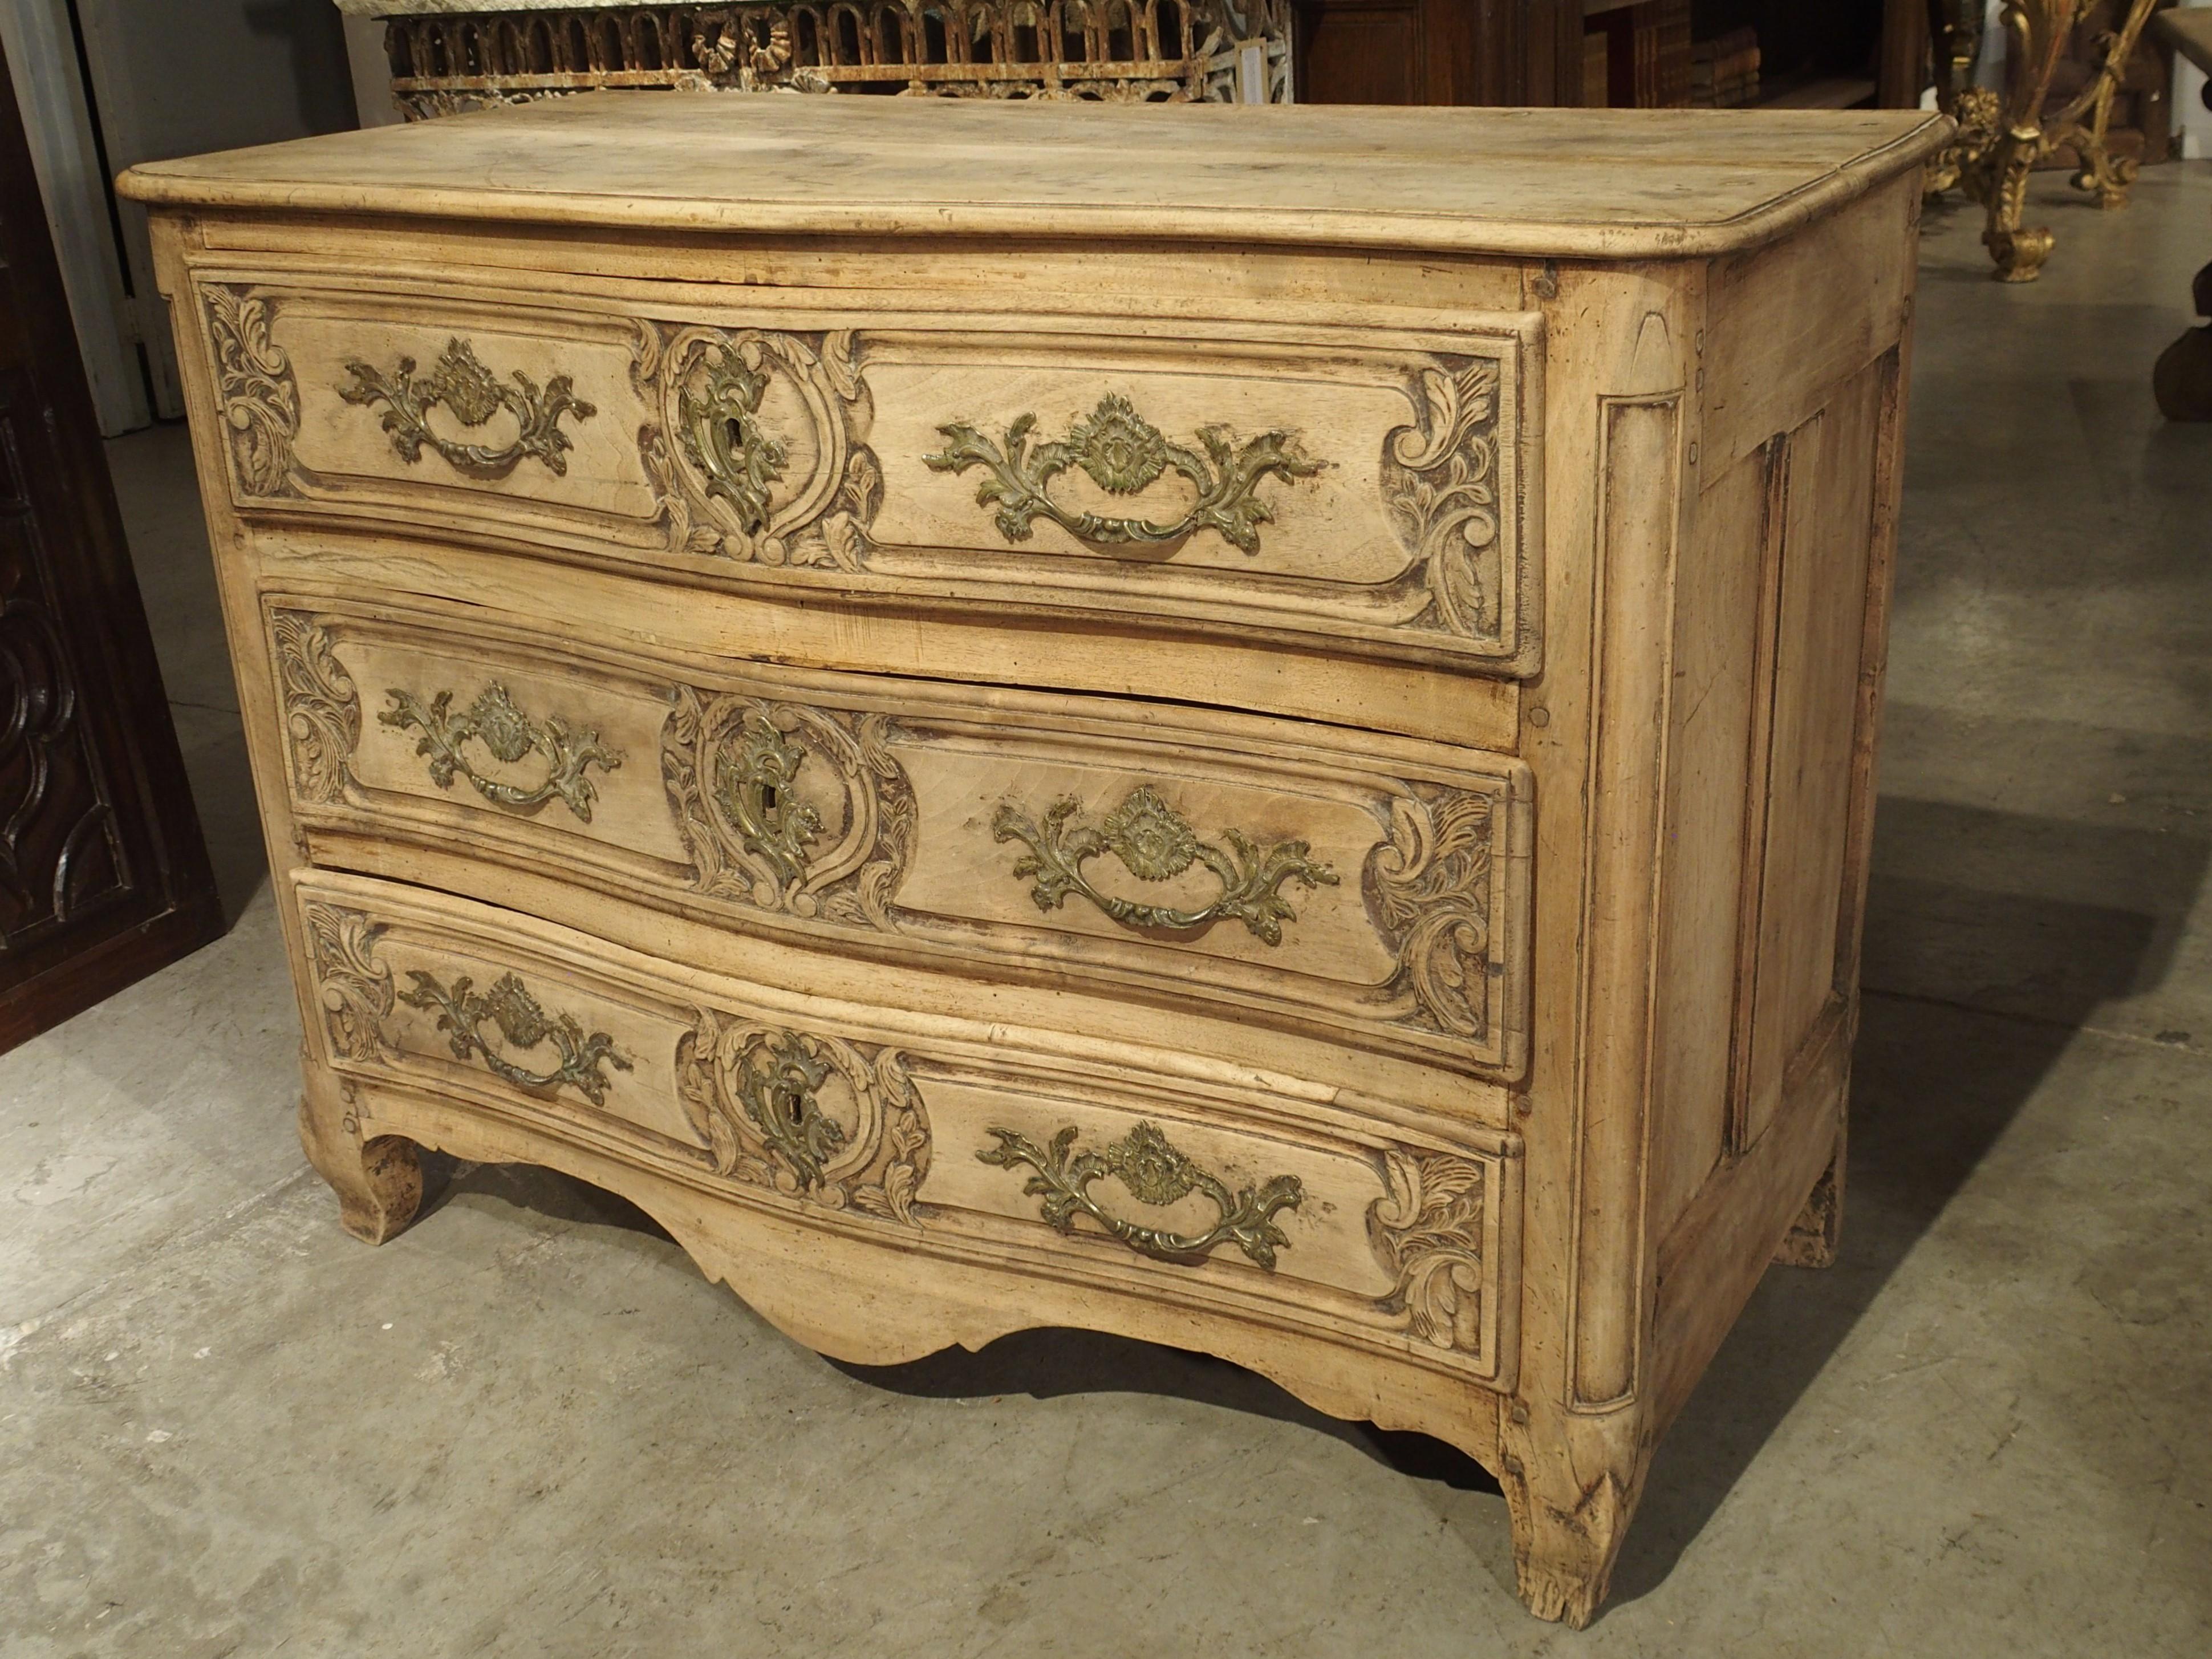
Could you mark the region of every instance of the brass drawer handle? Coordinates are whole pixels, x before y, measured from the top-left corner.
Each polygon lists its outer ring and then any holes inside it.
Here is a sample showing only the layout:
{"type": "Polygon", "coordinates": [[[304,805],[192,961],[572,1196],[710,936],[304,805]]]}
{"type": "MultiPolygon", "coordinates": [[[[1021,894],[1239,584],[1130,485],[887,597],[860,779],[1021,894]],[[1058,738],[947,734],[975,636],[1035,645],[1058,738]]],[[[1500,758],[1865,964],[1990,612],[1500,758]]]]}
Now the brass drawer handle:
{"type": "Polygon", "coordinates": [[[573,727],[556,714],[536,720],[522,714],[502,683],[492,682],[458,714],[452,710],[453,691],[439,691],[426,706],[416,693],[395,687],[386,692],[393,706],[379,715],[380,723],[399,731],[421,730],[416,752],[428,758],[428,773],[441,789],[448,788],[458,772],[489,802],[528,812],[557,797],[582,823],[591,823],[597,789],[586,772],[594,765],[609,771],[622,765],[621,755],[602,742],[595,727],[573,727]],[[478,773],[467,759],[463,745],[478,740],[501,763],[513,765],[535,750],[548,763],[547,778],[533,788],[506,783],[478,773]]]}
{"type": "Polygon", "coordinates": [[[611,1084],[599,1069],[603,1062],[627,1073],[632,1063],[614,1049],[612,1038],[603,1030],[586,1034],[572,1014],[550,1015],[513,973],[504,974],[486,993],[475,993],[469,975],[456,976],[450,988],[441,987],[433,975],[417,969],[409,973],[416,988],[397,994],[399,1003],[438,1013],[437,1030],[448,1034],[452,1052],[462,1060],[477,1054],[494,1074],[520,1089],[549,1092],[564,1084],[574,1086],[595,1105],[603,1105],[611,1084]],[[483,1036],[481,1029],[487,1021],[495,1024],[507,1045],[531,1050],[550,1040],[560,1060],[551,1071],[535,1074],[509,1060],[483,1036]]]}
{"type": "Polygon", "coordinates": [[[1085,897],[1111,919],[1133,929],[1156,928],[1189,933],[1223,917],[1237,919],[1269,945],[1280,945],[1283,924],[1297,916],[1279,890],[1292,880],[1306,890],[1339,884],[1332,866],[1310,858],[1310,844],[1302,839],[1261,845],[1232,827],[1221,831],[1226,848],[1200,840],[1190,823],[1148,786],[1137,788],[1097,825],[1084,821],[1080,799],[1063,796],[1047,809],[1042,825],[1012,801],[1000,804],[992,823],[995,841],[1020,840],[1032,850],[1012,866],[1017,878],[1036,878],[1031,895],[1041,911],[1054,911],[1073,893],[1085,897]],[[1149,905],[1102,892],[1086,878],[1083,866],[1107,852],[1143,882],[1169,881],[1200,861],[1221,881],[1221,895],[1197,910],[1149,905]]]}
{"type": "Polygon", "coordinates": [[[996,526],[1009,543],[1030,540],[1035,520],[1044,517],[1082,541],[1103,546],[1178,544],[1201,529],[1212,529],[1248,555],[1260,551],[1259,526],[1274,517],[1256,491],[1266,477],[1306,477],[1321,471],[1323,464],[1305,457],[1291,434],[1269,431],[1236,447],[1227,428],[1210,425],[1195,434],[1200,449],[1170,441],[1120,395],[1108,395],[1063,438],[1030,445],[1036,416],[1025,412],[1006,428],[1002,447],[965,423],[944,424],[937,429],[948,441],[945,450],[922,458],[931,470],[960,474],[978,465],[988,473],[977,491],[979,506],[997,506],[996,526]],[[1181,519],[1168,524],[1071,511],[1049,498],[1052,480],[1073,467],[1080,468],[1101,488],[1115,495],[1136,495],[1172,468],[1194,486],[1198,498],[1181,519]]]}
{"type": "Polygon", "coordinates": [[[500,380],[477,359],[471,344],[455,337],[430,373],[416,380],[415,359],[401,356],[391,377],[356,359],[343,365],[355,381],[338,389],[344,401],[357,405],[389,404],[380,422],[401,459],[412,465],[426,444],[457,470],[471,477],[494,482],[509,476],[525,459],[535,458],[556,475],[565,475],[571,440],[557,425],[562,416],[571,413],[580,422],[597,413],[594,405],[574,397],[570,375],[555,375],[542,390],[520,369],[512,373],[513,386],[500,380]],[[469,429],[481,427],[503,409],[513,416],[520,427],[515,439],[501,448],[457,442],[432,432],[426,419],[431,408],[442,404],[469,429]]]}
{"type": "Polygon", "coordinates": [[[1257,1266],[1273,1271],[1276,1250],[1290,1242],[1273,1218],[1280,1210],[1298,1208],[1304,1194],[1296,1176],[1279,1176],[1233,1194],[1223,1181],[1196,1165],[1149,1121],[1139,1121],[1125,1137],[1098,1152],[1074,1152],[1078,1127],[1063,1127],[1044,1149],[1016,1131],[993,1127],[987,1131],[999,1144],[975,1154],[985,1164],[1009,1169],[1025,1165],[1036,1172],[1024,1183],[1024,1194],[1042,1197],[1041,1218],[1064,1234],[1072,1234],[1077,1212],[1089,1215],[1115,1238],[1143,1255],[1174,1262],[1194,1264],[1222,1243],[1233,1243],[1257,1266]],[[1220,1212],[1218,1222],[1202,1234],[1182,1235],[1112,1216],[1088,1191],[1094,1182],[1111,1175],[1143,1204],[1164,1206],[1197,1191],[1211,1200],[1220,1212]]]}

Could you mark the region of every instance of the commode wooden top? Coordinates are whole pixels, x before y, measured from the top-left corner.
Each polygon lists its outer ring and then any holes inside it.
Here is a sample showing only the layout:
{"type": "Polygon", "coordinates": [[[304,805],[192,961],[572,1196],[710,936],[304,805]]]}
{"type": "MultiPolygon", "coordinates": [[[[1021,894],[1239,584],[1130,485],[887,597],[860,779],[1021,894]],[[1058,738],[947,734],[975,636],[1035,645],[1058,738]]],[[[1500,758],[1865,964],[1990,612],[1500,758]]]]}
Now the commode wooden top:
{"type": "Polygon", "coordinates": [[[1804,223],[1924,161],[1948,136],[1948,119],[1920,112],[1766,112],[1754,121],[1730,112],[1045,105],[843,98],[647,96],[615,92],[143,166],[125,176],[124,192],[143,201],[179,205],[790,234],[1052,237],[1122,236],[1603,258],[1702,257],[1755,246],[1804,223]]]}

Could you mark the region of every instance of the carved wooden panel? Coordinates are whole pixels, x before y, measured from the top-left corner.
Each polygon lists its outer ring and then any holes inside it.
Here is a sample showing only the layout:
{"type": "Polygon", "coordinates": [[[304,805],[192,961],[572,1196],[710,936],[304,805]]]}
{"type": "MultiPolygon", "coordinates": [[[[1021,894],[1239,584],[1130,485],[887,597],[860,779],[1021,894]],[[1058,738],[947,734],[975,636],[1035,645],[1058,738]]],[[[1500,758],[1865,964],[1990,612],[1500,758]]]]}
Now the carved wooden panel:
{"type": "Polygon", "coordinates": [[[831,1226],[917,1237],[954,1258],[1025,1258],[1097,1284],[1141,1282],[1146,1297],[1249,1311],[1486,1380],[1510,1373],[1518,1222],[1517,1139],[1489,1133],[1455,1151],[1314,1129],[1262,1090],[1173,1080],[1076,1053],[1049,1036],[955,1023],[927,1037],[767,988],[684,972],[573,933],[441,896],[321,874],[301,881],[298,912],[322,1025],[315,1038],[343,1075],[456,1091],[573,1141],[681,1172],[726,1195],[831,1226]]]}
{"type": "Polygon", "coordinates": [[[1023,320],[776,313],[765,293],[751,311],[672,323],[632,310],[551,310],[500,299],[204,281],[198,288],[241,507],[258,513],[310,511],[416,533],[446,526],[543,556],[622,554],[656,577],[955,606],[1088,611],[1255,642],[1334,642],[1356,651],[1524,673],[1539,662],[1535,319],[1476,315],[1452,332],[1225,324],[1179,337],[1135,337],[1126,320],[1065,321],[1048,333],[1023,320]]]}
{"type": "Polygon", "coordinates": [[[212,936],[219,923],[213,888],[122,537],[68,310],[9,83],[0,71],[0,228],[7,254],[0,270],[0,1048],[56,1023],[212,936]]]}
{"type": "Polygon", "coordinates": [[[292,797],[302,823],[473,850],[668,905],[708,904],[731,924],[803,936],[852,953],[994,964],[997,971],[1045,973],[1265,1018],[1316,1022],[1354,1042],[1510,1075],[1526,1058],[1527,769],[1510,758],[1285,723],[1227,720],[1112,702],[979,694],[957,686],[649,659],[574,641],[557,646],[477,617],[275,599],[269,611],[272,659],[284,700],[292,797]]]}

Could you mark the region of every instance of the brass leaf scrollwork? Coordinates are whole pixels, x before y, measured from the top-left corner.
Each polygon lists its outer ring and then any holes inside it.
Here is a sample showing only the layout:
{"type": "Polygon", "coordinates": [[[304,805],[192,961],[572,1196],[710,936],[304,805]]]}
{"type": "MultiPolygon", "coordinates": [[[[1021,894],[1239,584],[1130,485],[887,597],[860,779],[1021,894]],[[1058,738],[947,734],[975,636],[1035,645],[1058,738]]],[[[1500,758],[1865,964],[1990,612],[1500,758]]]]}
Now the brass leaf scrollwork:
{"type": "Polygon", "coordinates": [[[659,421],[640,430],[641,453],[662,500],[674,544],[688,551],[777,566],[860,569],[870,523],[881,500],[881,469],[861,440],[870,411],[854,333],[838,330],[811,337],[759,330],[726,331],[698,325],[673,330],[642,324],[630,368],[634,382],[659,405],[659,421]]]}
{"type": "Polygon", "coordinates": [[[912,784],[890,749],[892,724],[879,714],[858,714],[733,696],[710,697],[679,686],[662,738],[662,776],[701,890],[769,909],[886,931],[892,929],[891,897],[911,856],[916,816],[912,784]],[[830,809],[830,820],[800,790],[819,779],[819,798],[830,809]]]}
{"type": "Polygon", "coordinates": [[[600,1068],[607,1064],[623,1073],[632,1069],[630,1061],[616,1050],[611,1036],[603,1031],[586,1032],[572,1014],[550,1014],[513,972],[502,975],[485,993],[475,992],[471,975],[456,975],[450,987],[441,986],[432,974],[417,969],[409,972],[414,988],[397,994],[399,1002],[437,1014],[437,1030],[447,1035],[452,1053],[461,1060],[477,1055],[492,1073],[518,1088],[535,1092],[551,1092],[564,1085],[574,1087],[595,1105],[603,1105],[611,1083],[600,1068]],[[494,1024],[506,1045],[527,1051],[551,1042],[558,1061],[550,1070],[536,1073],[514,1062],[482,1034],[486,1023],[494,1024]]]}
{"type": "Polygon", "coordinates": [[[1259,526],[1274,517],[1257,490],[1266,477],[1303,478],[1319,473],[1324,464],[1306,458],[1290,433],[1272,430],[1237,445],[1225,427],[1208,426],[1197,432],[1197,448],[1170,440],[1120,394],[1109,394],[1062,439],[1030,444],[1037,418],[1024,413],[1007,426],[1002,444],[994,444],[969,424],[953,422],[938,428],[948,447],[922,459],[933,471],[961,474],[979,465],[987,473],[976,493],[978,505],[996,507],[996,528],[1010,544],[1028,541],[1036,519],[1044,518],[1083,542],[1102,546],[1177,544],[1200,531],[1212,529],[1247,555],[1260,551],[1259,526]],[[1102,489],[1117,496],[1139,494],[1172,469],[1196,490],[1196,499],[1181,518],[1169,523],[1070,510],[1050,498],[1053,481],[1078,467],[1102,489]]]}
{"type": "Polygon", "coordinates": [[[1042,823],[1013,801],[1000,803],[992,823],[994,841],[1022,841],[1030,850],[1012,866],[1016,878],[1033,880],[1032,897],[1041,911],[1055,911],[1073,894],[1085,898],[1109,918],[1128,927],[1193,932],[1224,917],[1239,921],[1270,946],[1281,944],[1283,925],[1297,917],[1279,890],[1290,881],[1306,890],[1339,884],[1334,868],[1310,857],[1310,844],[1303,839],[1262,844],[1231,827],[1220,832],[1224,847],[1200,840],[1193,826],[1147,785],[1134,790],[1099,823],[1086,822],[1079,799],[1063,796],[1046,810],[1042,823]],[[1146,883],[1171,880],[1200,862],[1220,881],[1221,893],[1212,902],[1196,909],[1149,904],[1103,892],[1084,873],[1088,861],[1109,853],[1133,875],[1146,883]]]}
{"type": "Polygon", "coordinates": [[[554,375],[542,389],[520,369],[512,372],[513,386],[501,380],[477,358],[471,344],[455,337],[429,374],[416,378],[416,361],[402,356],[390,377],[358,359],[343,365],[354,381],[338,389],[345,402],[357,405],[388,404],[380,421],[401,459],[414,465],[426,446],[467,477],[487,481],[506,478],[526,459],[536,459],[555,475],[565,475],[571,440],[558,424],[563,415],[573,415],[579,422],[597,414],[594,405],[574,396],[570,375],[554,375]],[[503,410],[519,424],[515,437],[503,447],[461,442],[439,435],[428,424],[429,410],[442,404],[466,428],[480,428],[503,410]]]}
{"type": "Polygon", "coordinates": [[[1429,368],[1421,372],[1424,422],[1396,430],[1386,447],[1384,485],[1387,501],[1425,570],[1431,608],[1440,628],[1461,636],[1492,635],[1498,632],[1497,594],[1483,579],[1482,561],[1497,547],[1499,535],[1496,427],[1501,375],[1497,362],[1480,358],[1453,368],[1429,368]]]}
{"type": "Polygon", "coordinates": [[[456,774],[465,777],[486,800],[527,813],[557,798],[583,823],[591,822],[598,789],[587,773],[593,765],[610,771],[621,766],[622,756],[602,741],[595,727],[573,726],[557,714],[537,720],[522,714],[504,684],[494,681],[467,708],[454,713],[451,690],[439,691],[426,705],[416,693],[396,687],[386,691],[393,707],[380,714],[379,723],[399,731],[420,730],[416,752],[428,759],[429,775],[441,789],[449,788],[456,774]],[[531,787],[505,782],[481,773],[469,762],[464,745],[479,740],[497,761],[512,766],[535,751],[549,768],[544,781],[531,787]]]}
{"type": "Polygon", "coordinates": [[[1434,1346],[1471,1354],[1482,1353],[1483,1239],[1486,1198],[1485,1167],[1476,1161],[1458,1157],[1391,1150],[1383,1158],[1388,1194],[1370,1205],[1366,1221],[1370,1244],[1395,1283],[1379,1304],[1387,1312],[1406,1316],[1412,1335],[1434,1346]]]}
{"type": "Polygon", "coordinates": [[[708,1144],[716,1172],[793,1197],[918,1226],[923,1218],[915,1196],[930,1160],[930,1135],[922,1101],[902,1053],[891,1048],[871,1049],[834,1037],[753,1024],[703,1009],[678,1046],[679,1094],[688,1118],[708,1144]]]}
{"type": "Polygon", "coordinates": [[[1113,1237],[1136,1252],[1161,1261],[1195,1264],[1221,1243],[1232,1243],[1253,1262],[1271,1272],[1288,1239],[1273,1218],[1304,1201],[1302,1182],[1294,1176],[1281,1175],[1233,1192],[1223,1180],[1194,1164],[1149,1121],[1139,1121],[1126,1136],[1099,1151],[1076,1152],[1077,1127],[1064,1127],[1043,1148],[1015,1130],[993,1127],[987,1131],[998,1144],[976,1152],[980,1162],[1009,1170],[1024,1166],[1034,1171],[1023,1188],[1025,1194],[1042,1198],[1041,1218],[1064,1234],[1073,1234],[1077,1213],[1089,1216],[1113,1237]],[[1213,1203],[1219,1213],[1215,1224],[1202,1232],[1185,1235],[1112,1215],[1091,1193],[1093,1184],[1109,1176],[1116,1180],[1140,1203],[1162,1207],[1197,1192],[1213,1203]]]}
{"type": "Polygon", "coordinates": [[[341,801],[351,776],[349,762],[361,734],[361,708],[355,682],[336,654],[329,629],[299,612],[277,611],[271,619],[274,665],[283,706],[295,792],[301,801],[328,805],[341,801]]]}

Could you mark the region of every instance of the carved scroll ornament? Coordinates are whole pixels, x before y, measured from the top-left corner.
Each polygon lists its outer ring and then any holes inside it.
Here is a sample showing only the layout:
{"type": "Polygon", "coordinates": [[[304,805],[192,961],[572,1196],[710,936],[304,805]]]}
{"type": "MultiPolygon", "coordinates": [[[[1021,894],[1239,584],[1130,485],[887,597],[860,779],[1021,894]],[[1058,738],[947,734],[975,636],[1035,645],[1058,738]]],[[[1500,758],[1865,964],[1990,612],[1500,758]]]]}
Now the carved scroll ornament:
{"type": "Polygon", "coordinates": [[[1119,394],[1109,394],[1063,438],[1030,444],[1037,417],[1025,412],[1008,425],[1000,443],[994,443],[970,424],[954,422],[938,427],[947,447],[922,459],[931,470],[959,475],[979,465],[986,472],[976,495],[977,505],[995,508],[996,528],[1010,544],[1030,540],[1036,520],[1044,518],[1086,544],[1104,547],[1177,545],[1201,530],[1212,530],[1247,555],[1260,551],[1259,526],[1273,520],[1273,512],[1257,494],[1266,477],[1303,478],[1319,473],[1323,464],[1306,458],[1290,433],[1272,430],[1238,445],[1224,426],[1202,427],[1196,434],[1197,447],[1171,441],[1119,394]],[[1072,510],[1050,498],[1053,481],[1072,469],[1080,469],[1100,488],[1116,496],[1135,496],[1172,470],[1190,483],[1197,497],[1180,518],[1166,522],[1072,510]]]}
{"type": "Polygon", "coordinates": [[[215,359],[216,392],[240,483],[248,495],[273,496],[291,493],[294,448],[301,422],[300,392],[288,354],[272,340],[272,302],[234,287],[212,284],[201,289],[215,359]]]}
{"type": "Polygon", "coordinates": [[[512,386],[501,380],[477,359],[471,344],[455,337],[429,374],[416,378],[415,359],[402,356],[390,376],[360,360],[349,360],[344,366],[353,382],[338,389],[345,402],[361,406],[386,405],[380,422],[402,460],[415,465],[426,446],[468,477],[493,482],[509,476],[526,459],[536,459],[556,475],[565,475],[571,440],[558,424],[564,415],[585,421],[598,412],[593,405],[574,396],[570,375],[555,374],[542,389],[520,369],[511,373],[512,386]],[[506,444],[465,443],[440,435],[428,424],[429,411],[441,405],[467,429],[482,428],[503,410],[518,423],[516,435],[506,444]]]}
{"type": "Polygon", "coordinates": [[[1194,1265],[1223,1243],[1233,1243],[1256,1265],[1271,1272],[1288,1239],[1273,1218],[1281,1210],[1298,1208],[1304,1194],[1297,1176],[1282,1174],[1233,1192],[1223,1180],[1194,1163],[1149,1121],[1140,1121],[1123,1138],[1098,1151],[1076,1152],[1077,1127],[1063,1127],[1044,1148],[1013,1129],[988,1128],[997,1145],[977,1152],[978,1161],[1001,1168],[1027,1167],[1034,1171],[1023,1188],[1025,1194],[1042,1198],[1041,1218],[1060,1232],[1073,1234],[1078,1212],[1089,1216],[1111,1236],[1140,1255],[1172,1262],[1194,1265]],[[1186,1235],[1113,1215],[1091,1192],[1093,1185],[1109,1176],[1145,1206],[1164,1206],[1197,1192],[1213,1203],[1218,1213],[1217,1222],[1202,1232],[1186,1235]]]}
{"type": "Polygon", "coordinates": [[[1411,1334],[1431,1346],[1469,1354],[1482,1353],[1483,1238],[1486,1197],[1485,1167],[1476,1161],[1449,1155],[1394,1150],[1384,1155],[1388,1195],[1370,1205],[1366,1222],[1370,1245],[1395,1282],[1380,1304],[1385,1312],[1405,1315],[1411,1334]]]}
{"type": "Polygon", "coordinates": [[[301,612],[277,611],[271,619],[273,660],[283,708],[295,793],[301,801],[331,805],[341,801],[351,777],[350,761],[361,733],[361,708],[355,683],[336,654],[329,629],[301,612]]]}
{"type": "Polygon", "coordinates": [[[386,693],[393,706],[379,714],[379,723],[398,731],[420,730],[416,753],[427,758],[429,776],[441,789],[449,788],[456,775],[465,777],[482,797],[495,805],[530,814],[556,798],[581,822],[591,823],[598,788],[588,775],[593,766],[610,771],[622,765],[622,757],[601,740],[596,727],[572,726],[558,714],[533,719],[519,709],[504,684],[492,682],[462,711],[453,710],[453,692],[441,690],[427,704],[414,692],[395,687],[386,693]],[[547,765],[545,779],[530,787],[503,781],[479,771],[467,757],[466,744],[478,741],[498,762],[513,766],[536,752],[547,765]]]}
{"type": "Polygon", "coordinates": [[[1050,913],[1073,895],[1082,896],[1114,921],[1129,928],[1194,932],[1222,918],[1235,919],[1271,946],[1281,944],[1283,925],[1297,918],[1279,890],[1291,881],[1307,890],[1339,883],[1333,868],[1310,857],[1310,844],[1302,839],[1261,844],[1231,827],[1220,832],[1224,847],[1200,840],[1193,825],[1148,786],[1135,789],[1097,824],[1085,821],[1080,799],[1063,796],[1047,809],[1041,823],[1015,802],[1001,803],[993,820],[994,838],[1001,842],[1018,839],[1031,849],[1012,866],[1016,878],[1033,881],[1031,896],[1040,909],[1050,913]],[[1089,879],[1084,866],[1109,853],[1134,877],[1149,884],[1171,880],[1200,862],[1220,882],[1220,895],[1201,908],[1186,908],[1143,903],[1102,891],[1089,879]]]}
{"type": "Polygon", "coordinates": [[[331,1050],[339,1057],[362,1062],[380,1058],[386,1041],[385,1023],[395,1008],[395,991],[391,970],[375,959],[376,946],[383,931],[357,910],[317,902],[304,904],[301,914],[308,959],[314,973],[331,1050]]]}
{"type": "Polygon", "coordinates": [[[900,1050],[864,1048],[835,1037],[763,1025],[703,1009],[678,1046],[678,1071],[682,1104],[689,1120],[709,1145],[718,1173],[834,1209],[848,1209],[917,1226],[923,1218],[915,1197],[929,1164],[930,1134],[923,1103],[900,1050]]]}
{"type": "Polygon", "coordinates": [[[1411,997],[1416,1012],[1413,1022],[1447,1034],[1480,1040],[1489,1032],[1492,860],[1495,812],[1492,797],[1471,792],[1419,789],[1392,799],[1388,837],[1370,855],[1366,874],[1370,906],[1395,940],[1399,964],[1391,994],[1411,997]]]}
{"type": "Polygon", "coordinates": [[[1496,430],[1500,380],[1500,366],[1488,358],[1424,369],[1419,375],[1421,421],[1395,432],[1387,442],[1383,472],[1386,499],[1409,547],[1416,556],[1429,594],[1426,625],[1463,637],[1494,636],[1498,632],[1498,592],[1483,579],[1484,561],[1498,548],[1499,534],[1496,430]]]}

